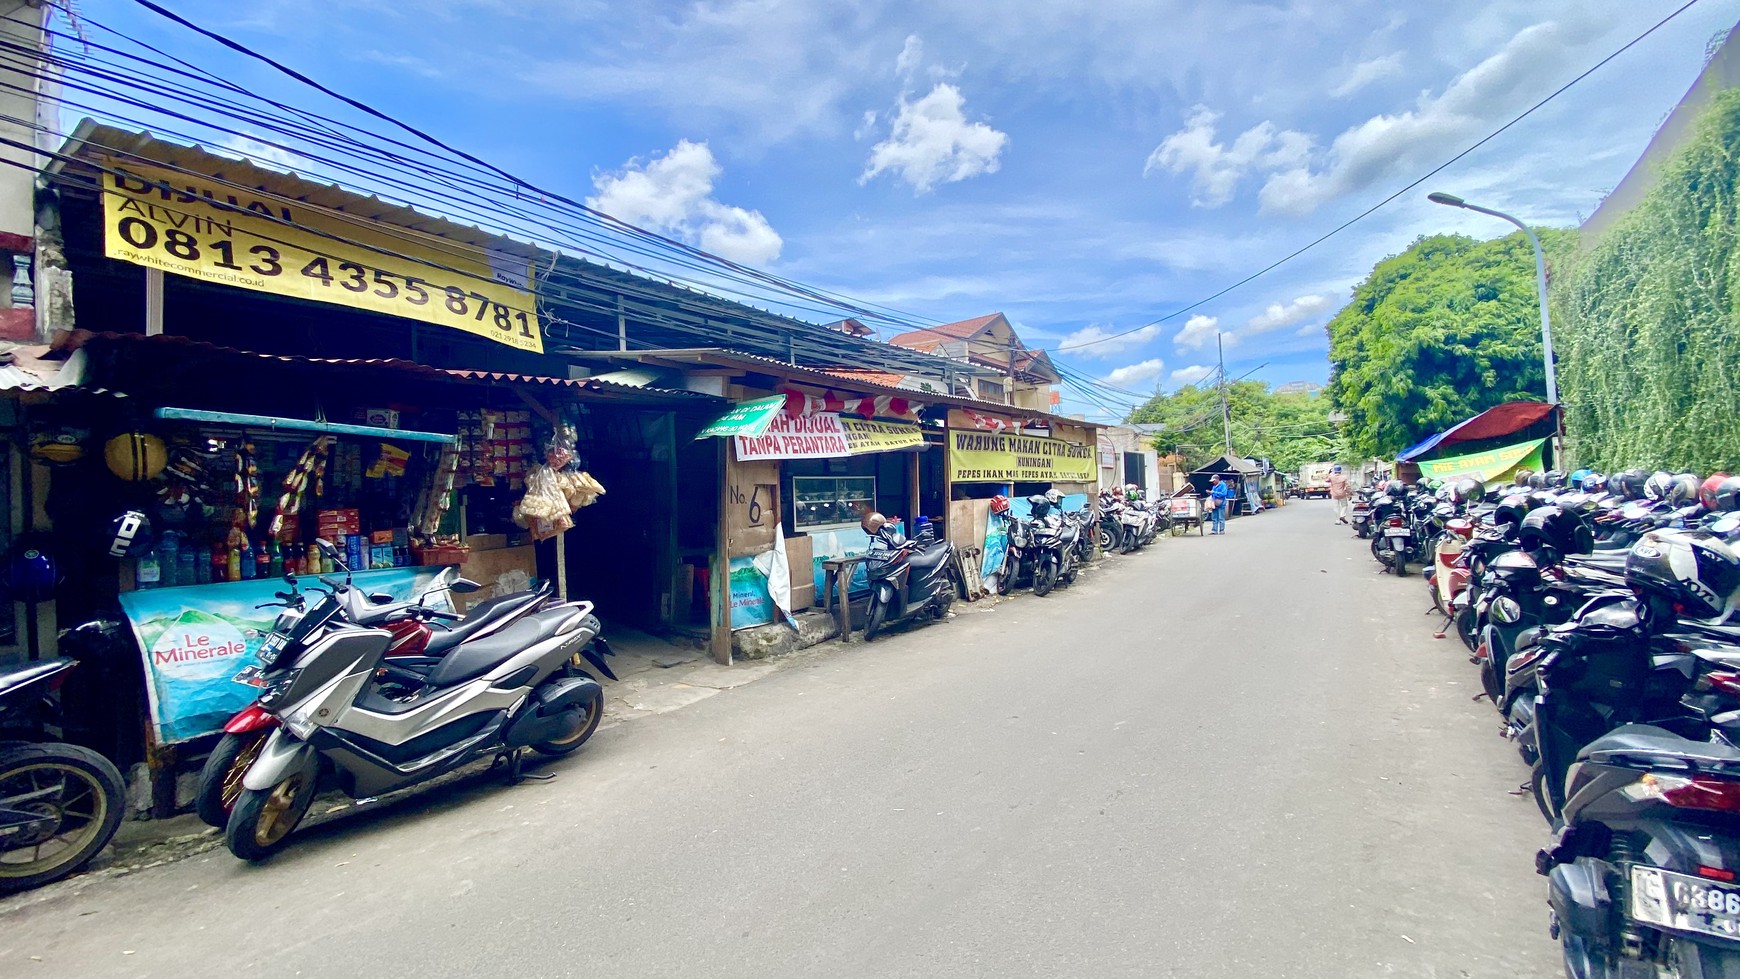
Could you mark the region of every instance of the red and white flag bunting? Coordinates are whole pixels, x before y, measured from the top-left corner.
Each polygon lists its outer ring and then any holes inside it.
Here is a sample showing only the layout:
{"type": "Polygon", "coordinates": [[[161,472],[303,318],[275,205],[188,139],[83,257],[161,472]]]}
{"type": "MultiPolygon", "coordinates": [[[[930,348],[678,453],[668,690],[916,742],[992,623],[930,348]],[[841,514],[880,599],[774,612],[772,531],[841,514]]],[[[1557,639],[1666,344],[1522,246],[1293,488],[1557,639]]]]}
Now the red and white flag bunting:
{"type": "Polygon", "coordinates": [[[843,397],[830,390],[820,396],[807,394],[791,389],[785,389],[783,393],[786,399],[784,410],[787,415],[797,417],[826,413],[855,414],[867,419],[879,416],[888,417],[916,416],[925,406],[899,396],[843,397]]]}

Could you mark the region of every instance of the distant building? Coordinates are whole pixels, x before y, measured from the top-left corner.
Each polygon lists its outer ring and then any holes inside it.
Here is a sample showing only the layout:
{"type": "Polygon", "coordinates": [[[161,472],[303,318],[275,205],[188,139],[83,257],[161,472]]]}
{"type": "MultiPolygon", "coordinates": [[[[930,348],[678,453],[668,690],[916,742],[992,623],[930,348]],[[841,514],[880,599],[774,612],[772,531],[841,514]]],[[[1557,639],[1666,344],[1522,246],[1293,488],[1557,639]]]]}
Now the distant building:
{"type": "MultiPolygon", "coordinates": [[[[1061,383],[1061,378],[1044,351],[1026,348],[1003,313],[994,314],[895,335],[890,342],[897,345],[1004,372],[1002,376],[959,380],[955,391],[946,392],[1048,413],[1053,410],[1052,396],[1053,386],[1061,383]]],[[[941,384],[937,379],[904,378],[900,386],[922,391],[924,383],[941,384]]]]}
{"type": "Polygon", "coordinates": [[[1310,395],[1320,393],[1324,389],[1323,385],[1304,381],[1297,381],[1284,384],[1274,389],[1273,393],[1289,395],[1302,394],[1310,395]]]}

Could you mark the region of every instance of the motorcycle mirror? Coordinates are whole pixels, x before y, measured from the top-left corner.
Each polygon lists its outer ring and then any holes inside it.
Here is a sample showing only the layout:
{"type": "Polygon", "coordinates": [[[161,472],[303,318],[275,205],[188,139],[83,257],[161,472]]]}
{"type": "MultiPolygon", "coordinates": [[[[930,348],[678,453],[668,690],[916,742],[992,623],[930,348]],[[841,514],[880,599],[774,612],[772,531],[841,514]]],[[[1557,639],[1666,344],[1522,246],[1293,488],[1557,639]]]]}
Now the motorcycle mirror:
{"type": "Polygon", "coordinates": [[[480,583],[464,578],[457,578],[451,583],[450,588],[452,591],[464,594],[476,592],[484,588],[480,583]]]}

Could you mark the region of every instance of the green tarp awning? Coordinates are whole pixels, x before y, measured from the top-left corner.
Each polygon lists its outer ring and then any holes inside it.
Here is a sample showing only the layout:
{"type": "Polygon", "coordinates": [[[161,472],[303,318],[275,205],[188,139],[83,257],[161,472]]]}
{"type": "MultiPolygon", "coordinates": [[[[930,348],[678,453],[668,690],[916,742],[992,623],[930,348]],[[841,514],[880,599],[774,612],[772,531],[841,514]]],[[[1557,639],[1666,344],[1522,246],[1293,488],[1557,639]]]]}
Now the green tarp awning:
{"type": "Polygon", "coordinates": [[[786,399],[782,394],[737,404],[697,434],[696,439],[718,436],[741,436],[756,437],[765,433],[773,419],[784,406],[786,399]]]}

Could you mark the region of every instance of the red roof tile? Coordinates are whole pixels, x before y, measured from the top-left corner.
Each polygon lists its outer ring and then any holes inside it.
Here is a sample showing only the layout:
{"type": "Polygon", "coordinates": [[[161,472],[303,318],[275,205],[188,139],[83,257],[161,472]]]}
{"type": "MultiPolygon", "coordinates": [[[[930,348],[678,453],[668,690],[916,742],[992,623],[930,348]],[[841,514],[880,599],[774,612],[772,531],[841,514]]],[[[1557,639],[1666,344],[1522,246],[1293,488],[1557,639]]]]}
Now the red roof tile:
{"type": "Polygon", "coordinates": [[[984,316],[900,334],[893,337],[889,342],[913,349],[928,351],[950,340],[970,339],[1004,314],[993,313],[984,316]]]}

